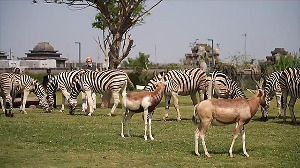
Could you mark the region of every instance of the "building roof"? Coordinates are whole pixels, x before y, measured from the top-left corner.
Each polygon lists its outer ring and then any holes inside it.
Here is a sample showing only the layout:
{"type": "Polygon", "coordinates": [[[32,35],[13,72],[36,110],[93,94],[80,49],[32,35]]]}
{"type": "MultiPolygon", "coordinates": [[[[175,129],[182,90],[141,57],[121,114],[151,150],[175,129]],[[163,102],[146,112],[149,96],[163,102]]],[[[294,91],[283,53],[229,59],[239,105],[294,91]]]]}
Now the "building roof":
{"type": "Polygon", "coordinates": [[[56,53],[57,51],[58,50],[54,50],[53,46],[48,42],[41,42],[37,44],[33,49],[34,50],[29,50],[33,53],[38,52],[43,52],[56,53]]]}

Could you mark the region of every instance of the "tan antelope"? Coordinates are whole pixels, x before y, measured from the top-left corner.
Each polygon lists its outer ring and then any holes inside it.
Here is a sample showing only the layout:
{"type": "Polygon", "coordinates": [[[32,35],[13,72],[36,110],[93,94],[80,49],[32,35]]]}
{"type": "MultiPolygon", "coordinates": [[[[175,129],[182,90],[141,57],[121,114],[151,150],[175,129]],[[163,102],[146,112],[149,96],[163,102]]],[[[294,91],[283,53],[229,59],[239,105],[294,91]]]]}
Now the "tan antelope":
{"type": "Polygon", "coordinates": [[[128,124],[132,116],[136,113],[144,112],[143,113],[145,124],[145,130],[144,139],[147,140],[147,124],[149,127],[149,136],[152,141],[154,139],[151,132],[151,122],[154,111],[156,107],[160,102],[162,98],[164,91],[166,83],[167,82],[159,82],[157,85],[156,89],[152,92],[147,91],[135,92],[127,93],[127,94],[123,96],[123,109],[125,110],[122,117],[122,125],[121,136],[124,137],[124,121],[126,124],[127,132],[128,136],[130,136],[129,131],[129,126],[128,124]]]}
{"type": "MultiPolygon", "coordinates": [[[[211,157],[207,150],[205,142],[205,134],[208,127],[212,122],[214,123],[216,122],[225,125],[236,123],[236,126],[232,142],[230,147],[229,152],[230,157],[233,157],[232,152],[234,144],[239,132],[241,132],[242,138],[243,147],[243,151],[245,156],[250,157],[246,151],[245,142],[245,126],[256,113],[260,105],[265,107],[265,101],[264,90],[258,89],[251,99],[242,98],[230,99],[211,99],[203,101],[199,103],[195,107],[195,112],[192,120],[196,123],[196,117],[200,118],[201,123],[195,132],[195,154],[200,155],[198,151],[198,141],[199,137],[201,138],[204,151],[207,157],[211,157]]],[[[255,81],[259,88],[261,88],[256,81],[255,81]]]]}

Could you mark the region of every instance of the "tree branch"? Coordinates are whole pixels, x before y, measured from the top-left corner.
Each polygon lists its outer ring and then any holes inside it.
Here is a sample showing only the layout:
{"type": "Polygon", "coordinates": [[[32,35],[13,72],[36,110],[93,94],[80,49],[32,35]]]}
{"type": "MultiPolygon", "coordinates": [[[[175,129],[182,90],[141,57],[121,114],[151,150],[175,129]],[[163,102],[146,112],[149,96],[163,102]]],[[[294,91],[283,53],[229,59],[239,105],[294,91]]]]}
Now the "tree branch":
{"type": "Polygon", "coordinates": [[[126,58],[131,50],[133,45],[134,40],[129,37],[131,36],[128,37],[129,43],[125,52],[125,54],[124,52],[121,58],[120,57],[120,62],[126,58]]]}
{"type": "Polygon", "coordinates": [[[164,0],[159,0],[157,3],[147,10],[145,11],[141,14],[132,20],[132,24],[136,23],[137,21],[147,13],[148,13],[155,7],[164,0]]]}

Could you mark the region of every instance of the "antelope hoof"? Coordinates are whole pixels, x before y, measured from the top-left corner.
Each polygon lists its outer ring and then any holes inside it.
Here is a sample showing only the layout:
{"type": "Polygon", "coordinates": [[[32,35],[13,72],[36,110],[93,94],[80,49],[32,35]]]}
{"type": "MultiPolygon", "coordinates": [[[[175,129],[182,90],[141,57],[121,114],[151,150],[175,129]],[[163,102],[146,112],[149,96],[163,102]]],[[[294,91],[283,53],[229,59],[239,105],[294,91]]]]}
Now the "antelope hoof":
{"type": "Polygon", "coordinates": [[[229,153],[229,155],[232,159],[233,157],[232,153],[229,153]]]}
{"type": "Polygon", "coordinates": [[[125,138],[124,134],[121,134],[121,137],[124,138],[125,138]]]}
{"type": "Polygon", "coordinates": [[[199,152],[195,152],[196,157],[197,156],[200,156],[199,152]]]}
{"type": "Polygon", "coordinates": [[[110,113],[106,114],[109,116],[112,116],[112,114],[110,113]]]}
{"type": "Polygon", "coordinates": [[[248,157],[249,157],[249,154],[248,153],[244,153],[245,156],[248,157]]]}
{"type": "Polygon", "coordinates": [[[209,158],[212,156],[208,153],[204,154],[209,158]]]}
{"type": "Polygon", "coordinates": [[[153,136],[150,136],[150,139],[153,140],[154,140],[153,136]]]}
{"type": "Polygon", "coordinates": [[[163,117],[164,122],[165,121],[169,118],[168,114],[167,116],[163,117]]]}
{"type": "Polygon", "coordinates": [[[181,118],[177,118],[177,121],[181,121],[181,118]]]}
{"type": "Polygon", "coordinates": [[[148,136],[144,135],[144,139],[147,140],[147,137],[148,136]]]}

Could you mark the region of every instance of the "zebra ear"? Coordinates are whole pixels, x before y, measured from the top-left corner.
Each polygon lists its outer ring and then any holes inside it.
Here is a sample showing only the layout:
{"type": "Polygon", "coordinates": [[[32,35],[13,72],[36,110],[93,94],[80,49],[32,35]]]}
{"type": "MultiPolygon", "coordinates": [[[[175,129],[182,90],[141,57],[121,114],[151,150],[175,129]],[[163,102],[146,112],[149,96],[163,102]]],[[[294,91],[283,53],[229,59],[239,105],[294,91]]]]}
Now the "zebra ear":
{"type": "Polygon", "coordinates": [[[153,72],[154,77],[155,76],[157,75],[157,71],[155,69],[153,72]]]}

